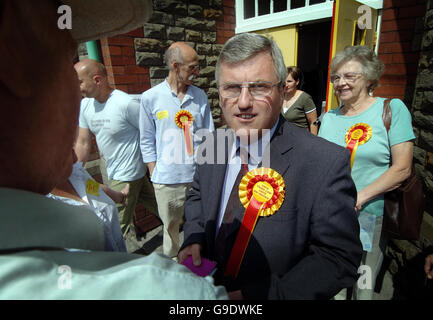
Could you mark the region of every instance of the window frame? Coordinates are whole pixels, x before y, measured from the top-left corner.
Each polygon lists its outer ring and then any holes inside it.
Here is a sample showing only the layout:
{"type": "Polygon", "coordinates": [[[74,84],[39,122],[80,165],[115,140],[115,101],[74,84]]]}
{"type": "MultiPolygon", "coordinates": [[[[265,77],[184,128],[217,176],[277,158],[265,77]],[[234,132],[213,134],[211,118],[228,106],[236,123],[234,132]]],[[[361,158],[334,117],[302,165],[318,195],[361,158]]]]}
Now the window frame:
{"type": "MultiPolygon", "coordinates": [[[[301,8],[294,9],[290,9],[290,0],[287,0],[287,6],[288,10],[275,13],[273,11],[273,0],[270,0],[270,13],[265,15],[258,16],[258,0],[251,0],[250,3],[254,1],[255,7],[255,16],[244,20],[244,0],[236,0],[235,4],[236,20],[236,24],[235,33],[251,32],[252,31],[261,30],[300,23],[304,22],[331,18],[333,10],[333,0],[326,0],[326,2],[309,6],[309,0],[305,0],[306,6],[301,8]]],[[[365,4],[375,9],[383,9],[383,0],[356,0],[361,4],[365,4]]]]}

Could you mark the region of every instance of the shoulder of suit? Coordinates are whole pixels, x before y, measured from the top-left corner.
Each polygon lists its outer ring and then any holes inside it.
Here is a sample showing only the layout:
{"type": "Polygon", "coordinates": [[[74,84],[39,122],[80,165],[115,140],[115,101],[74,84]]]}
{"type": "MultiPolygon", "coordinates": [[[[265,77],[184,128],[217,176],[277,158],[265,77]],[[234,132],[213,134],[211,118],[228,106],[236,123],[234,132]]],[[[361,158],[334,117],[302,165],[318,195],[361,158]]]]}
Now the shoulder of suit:
{"type": "Polygon", "coordinates": [[[294,141],[293,142],[295,148],[302,150],[307,154],[312,154],[316,157],[320,157],[320,154],[337,153],[344,152],[345,148],[342,147],[325,139],[313,135],[303,128],[300,128],[286,121],[285,120],[284,126],[285,126],[284,130],[289,130],[291,137],[294,141]]]}
{"type": "Polygon", "coordinates": [[[313,136],[312,143],[313,144],[311,149],[313,154],[320,159],[321,162],[325,162],[327,159],[333,162],[339,159],[346,157],[350,154],[348,150],[342,146],[338,145],[323,138],[315,136],[313,136]]]}

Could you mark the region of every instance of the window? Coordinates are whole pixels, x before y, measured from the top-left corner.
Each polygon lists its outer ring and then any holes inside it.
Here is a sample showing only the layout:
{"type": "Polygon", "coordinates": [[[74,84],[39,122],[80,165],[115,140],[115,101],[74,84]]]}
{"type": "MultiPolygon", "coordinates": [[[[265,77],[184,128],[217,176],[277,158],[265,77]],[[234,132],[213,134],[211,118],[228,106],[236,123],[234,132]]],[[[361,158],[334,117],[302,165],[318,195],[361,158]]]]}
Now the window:
{"type": "Polygon", "coordinates": [[[291,0],[291,5],[290,9],[295,9],[303,7],[305,7],[305,0],[291,0]]]}
{"type": "Polygon", "coordinates": [[[244,19],[248,19],[254,17],[255,17],[255,2],[253,1],[247,0],[243,0],[244,4],[243,3],[244,11],[244,19]]]}
{"type": "Polygon", "coordinates": [[[313,5],[326,2],[326,0],[310,0],[309,4],[312,5],[313,5]]]}
{"type": "Polygon", "coordinates": [[[236,0],[236,27],[235,32],[237,33],[276,27],[284,25],[294,24],[307,21],[328,18],[332,16],[332,7],[335,0],[236,0]]]}
{"type": "Polygon", "coordinates": [[[259,0],[258,3],[258,14],[259,16],[269,14],[270,12],[270,0],[259,0]]]}
{"type": "Polygon", "coordinates": [[[243,11],[244,15],[243,19],[248,19],[253,18],[258,16],[262,16],[275,13],[284,12],[292,10],[301,8],[308,9],[309,6],[320,4],[324,4],[327,2],[333,2],[333,0],[270,0],[241,0],[243,3],[243,11]]]}
{"type": "Polygon", "coordinates": [[[272,11],[276,13],[279,12],[286,11],[287,9],[287,0],[275,0],[273,1],[274,5],[274,10],[272,11]]]}
{"type": "MultiPolygon", "coordinates": [[[[236,33],[247,32],[261,30],[310,21],[314,21],[333,17],[332,16],[334,0],[235,0],[236,12],[236,33]]],[[[382,9],[383,5],[383,0],[356,0],[361,4],[366,4],[375,9],[382,9]]]]}

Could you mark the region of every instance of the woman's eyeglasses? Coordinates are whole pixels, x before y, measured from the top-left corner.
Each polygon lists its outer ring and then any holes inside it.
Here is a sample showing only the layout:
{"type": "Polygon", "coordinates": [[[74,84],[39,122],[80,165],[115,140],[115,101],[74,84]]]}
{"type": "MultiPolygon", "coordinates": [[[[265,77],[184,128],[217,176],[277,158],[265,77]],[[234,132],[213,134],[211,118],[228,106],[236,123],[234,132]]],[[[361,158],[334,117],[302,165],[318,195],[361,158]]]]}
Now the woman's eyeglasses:
{"type": "Polygon", "coordinates": [[[334,74],[330,76],[330,81],[334,84],[338,83],[340,80],[344,80],[349,83],[353,83],[359,78],[362,76],[362,73],[351,72],[340,75],[338,74],[334,74]]]}

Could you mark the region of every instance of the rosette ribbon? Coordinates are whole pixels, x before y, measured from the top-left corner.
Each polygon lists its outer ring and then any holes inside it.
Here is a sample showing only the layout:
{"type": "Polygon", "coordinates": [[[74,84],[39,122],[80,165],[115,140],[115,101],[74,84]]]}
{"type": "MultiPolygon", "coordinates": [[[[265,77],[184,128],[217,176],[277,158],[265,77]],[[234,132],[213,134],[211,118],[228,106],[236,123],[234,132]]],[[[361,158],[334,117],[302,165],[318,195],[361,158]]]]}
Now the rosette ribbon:
{"type": "Polygon", "coordinates": [[[362,123],[358,123],[349,128],[345,135],[346,149],[350,150],[351,156],[351,167],[352,169],[355,157],[358,146],[359,146],[369,141],[372,136],[372,128],[368,124],[362,123]]]}
{"type": "Polygon", "coordinates": [[[283,179],[280,174],[272,169],[260,167],[249,172],[242,178],[239,188],[239,195],[241,203],[246,209],[243,217],[242,224],[238,233],[225,270],[225,274],[230,276],[236,278],[251,236],[255,227],[259,216],[266,217],[274,214],[281,206],[284,200],[285,190],[285,184],[283,179]]]}
{"type": "Polygon", "coordinates": [[[191,133],[191,128],[193,124],[193,120],[194,120],[192,115],[189,111],[185,110],[181,110],[176,113],[175,118],[175,122],[177,126],[183,130],[183,132],[185,143],[187,155],[193,155],[194,152],[193,147],[193,143],[191,133]]]}

